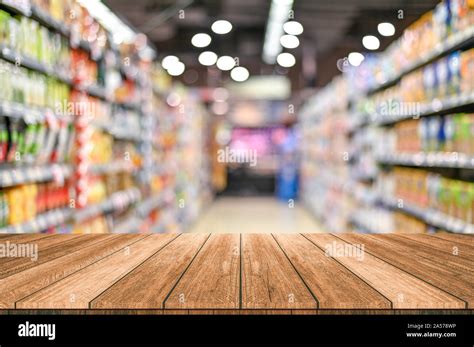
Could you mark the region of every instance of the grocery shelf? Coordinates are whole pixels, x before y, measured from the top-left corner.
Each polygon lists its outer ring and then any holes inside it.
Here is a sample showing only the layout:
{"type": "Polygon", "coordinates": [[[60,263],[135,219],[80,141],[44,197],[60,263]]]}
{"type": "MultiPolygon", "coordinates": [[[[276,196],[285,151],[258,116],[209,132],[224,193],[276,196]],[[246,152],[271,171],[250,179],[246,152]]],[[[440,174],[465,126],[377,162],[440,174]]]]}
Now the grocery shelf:
{"type": "Polygon", "coordinates": [[[31,14],[31,8],[29,7],[22,8],[17,1],[9,0],[0,0],[0,6],[18,14],[20,14],[26,16],[30,16],[31,14]]]}
{"type": "Polygon", "coordinates": [[[72,122],[72,116],[66,116],[55,114],[51,109],[47,108],[43,108],[27,106],[19,103],[7,101],[0,101],[0,115],[7,117],[20,119],[24,119],[28,123],[43,122],[47,114],[53,115],[59,120],[63,120],[67,122],[72,122]]]}
{"type": "Polygon", "coordinates": [[[69,85],[73,85],[72,84],[71,78],[60,73],[55,69],[44,64],[34,59],[19,53],[4,45],[0,45],[0,57],[9,62],[13,64],[18,64],[23,67],[55,78],[60,81],[69,85]]]}
{"type": "Polygon", "coordinates": [[[125,140],[137,142],[141,142],[144,140],[144,136],[138,133],[133,133],[128,129],[121,129],[113,126],[113,124],[107,124],[103,122],[93,121],[91,125],[102,130],[108,133],[118,140],[125,140]]]}
{"type": "Polygon", "coordinates": [[[38,233],[48,229],[65,223],[71,219],[73,215],[73,209],[69,208],[64,208],[60,209],[57,209],[46,212],[35,217],[33,220],[19,224],[15,225],[11,225],[0,229],[0,234],[5,233],[38,233]]]}
{"type": "Polygon", "coordinates": [[[100,86],[96,85],[75,85],[74,88],[87,94],[91,96],[96,97],[105,101],[110,101],[107,96],[107,94],[104,88],[100,86]]]}
{"type": "Polygon", "coordinates": [[[81,222],[89,219],[99,215],[106,214],[119,210],[123,210],[127,208],[132,204],[136,202],[141,198],[141,194],[138,188],[131,188],[126,190],[113,193],[109,198],[102,202],[88,206],[80,210],[75,213],[74,218],[76,222],[81,222]]]}
{"type": "Polygon", "coordinates": [[[474,26],[472,26],[461,32],[454,34],[444,41],[439,43],[432,51],[425,53],[422,57],[405,67],[400,73],[395,76],[393,76],[377,86],[367,91],[367,94],[373,94],[395,84],[404,76],[452,52],[474,45],[474,26]]]}
{"type": "Polygon", "coordinates": [[[1,58],[13,64],[18,64],[22,67],[47,75],[52,77],[64,83],[88,94],[88,95],[96,97],[109,102],[105,89],[103,87],[94,85],[74,85],[72,79],[64,74],[60,73],[56,69],[24,55],[16,52],[10,48],[4,45],[0,45],[0,58],[1,58]]]}
{"type": "Polygon", "coordinates": [[[144,217],[148,216],[152,211],[158,208],[168,202],[172,197],[172,193],[171,189],[168,189],[155,196],[153,196],[141,202],[137,206],[137,211],[139,216],[144,217]]]}
{"type": "Polygon", "coordinates": [[[50,29],[59,33],[65,37],[70,37],[70,28],[65,24],[55,19],[45,11],[33,4],[31,6],[31,13],[30,17],[38,22],[42,25],[50,29]]]}
{"type": "Polygon", "coordinates": [[[466,155],[462,153],[452,152],[419,152],[415,153],[386,154],[377,156],[377,161],[382,164],[406,166],[427,167],[454,168],[469,169],[474,169],[474,157],[466,155]]]}
{"type": "Polygon", "coordinates": [[[38,166],[23,166],[6,168],[0,169],[0,187],[3,188],[24,184],[54,180],[55,178],[59,178],[61,180],[70,176],[72,172],[71,166],[67,164],[48,164],[50,165],[38,166]]]}
{"type": "Polygon", "coordinates": [[[415,114],[392,115],[388,116],[375,114],[370,117],[376,123],[380,125],[386,125],[404,120],[440,114],[446,114],[457,110],[464,107],[470,107],[474,106],[474,93],[471,94],[457,95],[444,99],[435,99],[430,102],[420,104],[420,113],[415,114]]]}
{"type": "Polygon", "coordinates": [[[131,161],[121,160],[123,161],[113,161],[109,163],[91,165],[90,173],[96,175],[106,175],[122,172],[134,172],[135,168],[131,161]]]}
{"type": "Polygon", "coordinates": [[[441,212],[432,209],[422,208],[404,202],[401,205],[398,200],[393,198],[380,197],[379,202],[389,208],[399,210],[411,215],[423,221],[428,224],[446,231],[456,233],[474,234],[474,224],[469,224],[462,220],[452,217],[441,212]]]}
{"type": "Polygon", "coordinates": [[[358,215],[354,214],[349,219],[350,222],[356,227],[366,233],[370,234],[374,234],[381,233],[376,229],[364,218],[358,215]]]}

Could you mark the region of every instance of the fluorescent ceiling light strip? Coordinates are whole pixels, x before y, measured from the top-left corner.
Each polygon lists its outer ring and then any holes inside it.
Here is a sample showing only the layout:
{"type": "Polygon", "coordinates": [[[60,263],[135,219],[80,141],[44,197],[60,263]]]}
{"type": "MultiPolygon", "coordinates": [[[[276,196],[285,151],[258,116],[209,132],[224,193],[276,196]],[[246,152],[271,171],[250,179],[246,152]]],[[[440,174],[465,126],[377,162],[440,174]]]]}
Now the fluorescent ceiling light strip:
{"type": "Polygon", "coordinates": [[[280,44],[280,38],[283,33],[283,25],[288,19],[289,12],[292,8],[293,4],[293,0],[272,0],[265,36],[265,39],[263,51],[263,60],[269,64],[275,64],[277,55],[283,50],[280,44]]]}
{"type": "Polygon", "coordinates": [[[127,25],[118,17],[105,5],[103,4],[101,0],[78,0],[78,3],[85,7],[94,18],[107,30],[111,33],[115,40],[120,41],[124,41],[128,43],[133,42],[133,41],[137,33],[127,25]]]}

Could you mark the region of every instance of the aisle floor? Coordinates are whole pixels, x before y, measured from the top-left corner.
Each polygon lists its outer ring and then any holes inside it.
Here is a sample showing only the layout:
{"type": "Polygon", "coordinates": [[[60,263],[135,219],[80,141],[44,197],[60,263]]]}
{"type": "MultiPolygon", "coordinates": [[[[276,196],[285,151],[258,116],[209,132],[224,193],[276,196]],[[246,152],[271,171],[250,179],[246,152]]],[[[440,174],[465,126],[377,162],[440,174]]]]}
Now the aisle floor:
{"type": "Polygon", "coordinates": [[[221,197],[216,200],[195,224],[190,228],[190,232],[207,233],[311,233],[320,232],[323,230],[317,222],[301,204],[296,202],[293,207],[289,207],[289,204],[278,200],[273,197],[221,197]]]}

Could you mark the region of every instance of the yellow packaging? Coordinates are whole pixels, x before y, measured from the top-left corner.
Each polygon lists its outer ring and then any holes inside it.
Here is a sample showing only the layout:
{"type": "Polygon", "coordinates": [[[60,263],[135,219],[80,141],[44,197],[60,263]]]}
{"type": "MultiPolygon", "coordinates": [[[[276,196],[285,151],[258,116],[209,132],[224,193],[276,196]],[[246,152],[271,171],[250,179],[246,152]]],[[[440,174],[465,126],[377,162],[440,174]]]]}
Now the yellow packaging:
{"type": "Polygon", "coordinates": [[[9,220],[9,224],[14,225],[21,223],[25,220],[24,217],[23,199],[24,197],[21,188],[16,187],[9,190],[7,194],[8,198],[9,208],[10,206],[9,220]]]}

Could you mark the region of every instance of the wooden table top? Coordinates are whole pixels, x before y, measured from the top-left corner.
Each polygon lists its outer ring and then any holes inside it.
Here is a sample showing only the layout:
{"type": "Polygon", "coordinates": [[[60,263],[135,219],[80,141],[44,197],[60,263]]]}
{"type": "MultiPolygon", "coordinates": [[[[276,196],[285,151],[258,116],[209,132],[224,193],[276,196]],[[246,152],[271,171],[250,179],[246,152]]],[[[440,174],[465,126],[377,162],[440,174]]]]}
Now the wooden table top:
{"type": "Polygon", "coordinates": [[[398,234],[382,235],[350,234],[150,234],[64,235],[29,234],[25,235],[0,235],[0,245],[37,245],[37,261],[24,257],[0,257],[0,313],[12,313],[12,310],[30,312],[46,310],[98,313],[103,312],[188,313],[276,313],[293,314],[331,312],[359,312],[394,312],[398,310],[439,310],[447,312],[453,310],[472,310],[474,306],[474,236],[446,234],[428,235],[398,234]]]}

